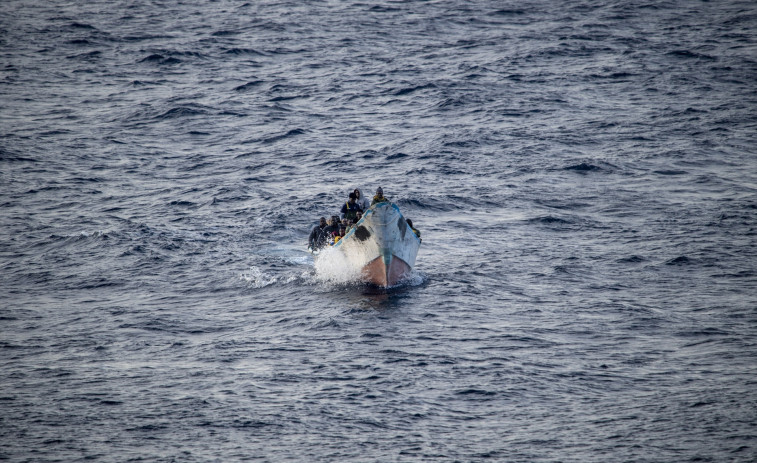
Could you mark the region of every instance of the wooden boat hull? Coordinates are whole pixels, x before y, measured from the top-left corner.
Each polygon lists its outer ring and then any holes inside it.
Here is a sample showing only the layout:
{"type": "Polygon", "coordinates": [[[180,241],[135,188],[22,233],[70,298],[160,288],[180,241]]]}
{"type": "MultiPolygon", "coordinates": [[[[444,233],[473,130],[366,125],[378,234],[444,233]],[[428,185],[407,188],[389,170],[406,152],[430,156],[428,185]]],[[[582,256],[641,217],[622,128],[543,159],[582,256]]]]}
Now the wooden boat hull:
{"type": "Polygon", "coordinates": [[[364,266],[362,272],[363,280],[376,285],[386,287],[395,285],[407,277],[412,270],[410,266],[401,259],[390,254],[389,259],[389,264],[386,263],[384,256],[380,256],[364,266]]]}
{"type": "Polygon", "coordinates": [[[363,281],[383,287],[393,286],[409,276],[413,268],[421,240],[413,232],[395,204],[389,202],[376,204],[367,210],[360,221],[333,247],[342,253],[345,260],[353,271],[358,270],[363,281]]]}

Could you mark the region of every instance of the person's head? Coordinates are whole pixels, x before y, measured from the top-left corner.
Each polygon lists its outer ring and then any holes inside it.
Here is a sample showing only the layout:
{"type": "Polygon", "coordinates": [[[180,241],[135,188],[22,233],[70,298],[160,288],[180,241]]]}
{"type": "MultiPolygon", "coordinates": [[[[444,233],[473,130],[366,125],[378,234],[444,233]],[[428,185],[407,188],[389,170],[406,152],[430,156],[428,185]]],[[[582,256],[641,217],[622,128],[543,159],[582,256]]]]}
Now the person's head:
{"type": "Polygon", "coordinates": [[[355,202],[357,198],[355,193],[354,192],[349,194],[349,201],[350,203],[354,203],[355,202]]]}
{"type": "Polygon", "coordinates": [[[358,211],[356,214],[356,222],[360,220],[362,218],[363,214],[361,211],[358,211]]]}
{"type": "Polygon", "coordinates": [[[345,236],[346,231],[346,227],[344,226],[340,226],[339,229],[339,236],[345,236]]]}
{"type": "Polygon", "coordinates": [[[413,223],[411,219],[406,219],[407,224],[412,228],[413,228],[413,223]]]}
{"type": "Polygon", "coordinates": [[[360,190],[356,188],[353,192],[356,197],[356,199],[360,199],[361,195],[361,194],[360,190]]]}
{"type": "Polygon", "coordinates": [[[325,217],[321,217],[319,223],[321,227],[322,227],[326,226],[327,222],[325,217]]]}
{"type": "Polygon", "coordinates": [[[348,223],[348,219],[347,218],[343,218],[341,222],[341,226],[345,226],[346,227],[348,223]]]}
{"type": "Polygon", "coordinates": [[[382,187],[378,187],[376,191],[376,195],[380,197],[383,196],[383,191],[382,187]]]}
{"type": "Polygon", "coordinates": [[[339,223],[339,217],[335,215],[331,217],[331,225],[335,225],[339,223]]]}

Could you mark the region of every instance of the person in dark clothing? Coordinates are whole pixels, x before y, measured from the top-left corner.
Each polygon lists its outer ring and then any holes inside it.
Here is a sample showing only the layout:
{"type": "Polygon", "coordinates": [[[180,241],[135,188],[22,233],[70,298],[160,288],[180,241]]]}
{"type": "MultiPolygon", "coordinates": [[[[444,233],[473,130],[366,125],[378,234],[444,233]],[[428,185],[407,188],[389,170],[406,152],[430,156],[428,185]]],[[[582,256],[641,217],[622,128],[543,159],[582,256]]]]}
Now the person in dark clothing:
{"type": "Polygon", "coordinates": [[[325,217],[321,217],[318,225],[314,227],[310,234],[309,239],[309,248],[314,250],[319,248],[325,245],[326,241],[326,234],[325,230],[327,226],[327,222],[325,217]]]}
{"type": "Polygon", "coordinates": [[[339,226],[339,220],[338,216],[332,216],[329,221],[327,226],[322,231],[323,235],[324,245],[333,243],[333,238],[338,234],[339,226]]]}
{"type": "Polygon", "coordinates": [[[349,200],[342,206],[341,213],[343,218],[350,220],[355,220],[358,211],[363,211],[360,207],[356,202],[356,196],[354,192],[349,194],[349,200]]]}

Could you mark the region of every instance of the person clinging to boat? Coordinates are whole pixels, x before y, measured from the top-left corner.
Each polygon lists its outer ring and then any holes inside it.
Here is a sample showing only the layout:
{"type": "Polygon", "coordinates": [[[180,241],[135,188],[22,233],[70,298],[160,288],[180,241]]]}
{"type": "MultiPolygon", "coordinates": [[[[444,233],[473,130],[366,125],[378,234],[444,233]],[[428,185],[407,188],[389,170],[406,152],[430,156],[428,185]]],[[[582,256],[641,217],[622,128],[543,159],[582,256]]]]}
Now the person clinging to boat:
{"type": "Polygon", "coordinates": [[[327,241],[327,233],[325,230],[327,227],[327,222],[325,217],[321,217],[318,225],[314,227],[310,234],[308,248],[314,250],[324,246],[327,241]]]}
{"type": "Polygon", "coordinates": [[[339,227],[340,222],[338,216],[331,216],[328,222],[328,225],[322,229],[322,238],[320,247],[333,244],[335,236],[338,235],[339,227]]]}

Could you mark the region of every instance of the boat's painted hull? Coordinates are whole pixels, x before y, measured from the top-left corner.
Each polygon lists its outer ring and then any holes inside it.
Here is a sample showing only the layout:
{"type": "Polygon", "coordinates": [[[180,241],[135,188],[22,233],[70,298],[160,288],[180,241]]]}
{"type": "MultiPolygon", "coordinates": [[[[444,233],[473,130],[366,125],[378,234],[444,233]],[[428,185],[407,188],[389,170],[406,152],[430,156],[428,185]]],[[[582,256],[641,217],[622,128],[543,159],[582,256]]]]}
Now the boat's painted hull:
{"type": "Polygon", "coordinates": [[[342,253],[351,267],[359,269],[364,281],[383,287],[393,286],[408,276],[413,268],[420,244],[420,240],[408,225],[396,205],[391,203],[380,203],[368,209],[361,220],[333,247],[342,253]]]}
{"type": "Polygon", "coordinates": [[[385,262],[383,256],[378,257],[363,267],[362,274],[364,281],[380,286],[388,287],[396,284],[410,274],[411,267],[401,259],[392,254],[388,266],[385,262]]]}

